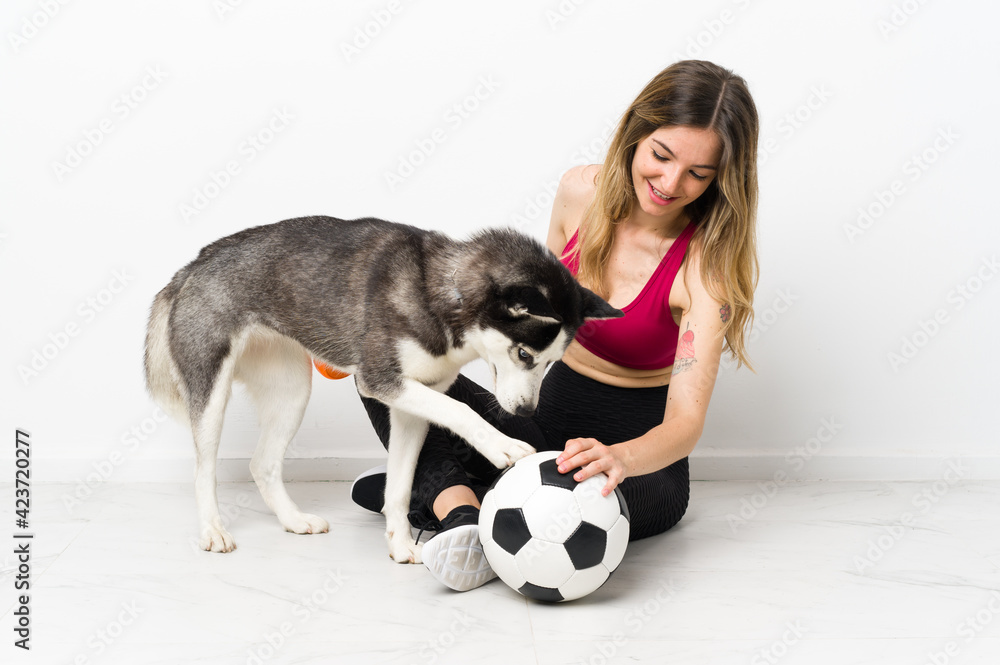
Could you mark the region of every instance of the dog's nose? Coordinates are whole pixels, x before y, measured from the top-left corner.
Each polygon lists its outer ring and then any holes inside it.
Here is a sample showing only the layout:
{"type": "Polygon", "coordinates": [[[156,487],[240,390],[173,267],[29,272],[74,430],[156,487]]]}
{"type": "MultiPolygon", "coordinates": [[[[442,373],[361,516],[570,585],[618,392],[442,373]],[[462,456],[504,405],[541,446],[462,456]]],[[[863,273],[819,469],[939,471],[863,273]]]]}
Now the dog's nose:
{"type": "Polygon", "coordinates": [[[532,406],[520,405],[515,409],[515,415],[523,417],[529,417],[533,415],[536,409],[532,406]]]}

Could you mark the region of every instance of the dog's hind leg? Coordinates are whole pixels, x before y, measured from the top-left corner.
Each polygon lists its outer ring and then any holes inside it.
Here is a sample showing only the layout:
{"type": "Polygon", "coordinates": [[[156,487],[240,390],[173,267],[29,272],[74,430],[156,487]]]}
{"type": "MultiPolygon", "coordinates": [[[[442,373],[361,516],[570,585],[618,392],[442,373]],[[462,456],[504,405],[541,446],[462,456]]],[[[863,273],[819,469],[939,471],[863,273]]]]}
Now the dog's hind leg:
{"type": "Polygon", "coordinates": [[[195,495],[199,520],[199,548],[215,552],[229,552],[236,549],[234,539],[224,526],[219,510],[216,488],[217,456],[226,407],[231,393],[233,358],[228,358],[222,365],[217,375],[205,407],[197,417],[192,417],[192,429],[195,447],[195,495]]]}
{"type": "Polygon", "coordinates": [[[429,428],[428,421],[390,406],[390,426],[385,497],[383,512],[386,518],[386,537],[389,547],[390,557],[398,563],[421,563],[421,546],[412,539],[408,517],[413,481],[419,455],[429,428]]]}
{"type": "Polygon", "coordinates": [[[236,370],[236,379],[244,382],[257,408],[261,431],[259,442],[251,460],[251,473],[264,500],[287,531],[300,534],[328,532],[330,526],[323,518],[302,512],[288,495],[282,479],[283,463],[286,449],[299,428],[311,393],[312,368],[310,356],[297,342],[276,334],[255,335],[248,341],[236,370]]]}

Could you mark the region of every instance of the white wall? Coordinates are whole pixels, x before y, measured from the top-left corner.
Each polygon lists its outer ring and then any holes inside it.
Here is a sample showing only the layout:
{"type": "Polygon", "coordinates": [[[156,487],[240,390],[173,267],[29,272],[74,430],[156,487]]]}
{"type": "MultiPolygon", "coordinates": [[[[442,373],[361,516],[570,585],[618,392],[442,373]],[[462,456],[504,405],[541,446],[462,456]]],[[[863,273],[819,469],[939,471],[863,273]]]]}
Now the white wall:
{"type": "MultiPolygon", "coordinates": [[[[1000,475],[995,424],[997,359],[992,352],[998,321],[996,166],[998,98],[995,81],[1000,51],[991,46],[1000,9],[994,3],[879,1],[542,2],[241,2],[142,2],[114,1],[82,3],[7,1],[0,12],[2,85],[0,136],[0,258],[4,361],[0,378],[3,433],[26,427],[33,436],[37,480],[84,480],[97,464],[113,480],[190,478],[191,444],[186,430],[161,422],[143,387],[141,365],[145,319],[152,296],[206,243],[242,228],[300,215],[379,216],[463,236],[483,226],[513,224],[543,239],[557,177],[573,164],[599,161],[610,126],[647,80],[675,59],[696,55],[734,69],[748,80],[762,117],[759,322],[750,349],[759,373],[723,371],[692,466],[695,477],[772,477],[777,470],[795,477],[936,478],[949,458],[962,461],[971,477],[1000,475]],[[385,178],[422,143],[435,146],[411,176],[392,188],[385,178]],[[208,206],[185,222],[180,208],[210,189],[208,206]],[[245,142],[271,125],[278,130],[258,152],[245,142]],[[230,161],[239,169],[219,191],[211,183],[230,161]],[[89,153],[66,174],[56,170],[75,149],[89,153]],[[36,352],[50,355],[34,374],[24,375],[36,352]],[[921,347],[894,365],[889,354],[904,356],[904,338],[921,347]],[[873,219],[859,226],[859,208],[871,209],[873,219]],[[451,107],[463,103],[475,108],[461,117],[451,107]]],[[[292,477],[347,477],[382,453],[349,381],[317,379],[306,420],[290,453],[292,477]]],[[[229,411],[222,452],[226,477],[242,477],[256,436],[253,413],[238,393],[229,411]]]]}

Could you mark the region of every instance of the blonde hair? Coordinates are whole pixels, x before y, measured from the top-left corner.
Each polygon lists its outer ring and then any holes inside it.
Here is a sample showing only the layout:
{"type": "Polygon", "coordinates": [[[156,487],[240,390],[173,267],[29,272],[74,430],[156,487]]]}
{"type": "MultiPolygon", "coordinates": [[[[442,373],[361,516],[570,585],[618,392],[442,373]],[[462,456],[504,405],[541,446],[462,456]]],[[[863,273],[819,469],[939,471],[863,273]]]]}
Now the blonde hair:
{"type": "Polygon", "coordinates": [[[701,250],[701,278],[711,296],[732,309],[722,331],[732,358],[753,371],[746,349],[746,335],[753,323],[753,298],[759,270],[756,241],[758,115],[745,81],[733,72],[706,61],[685,60],[669,66],[650,81],[622,116],[596,180],[596,190],[580,225],[579,242],[569,254],[579,255],[578,279],[601,296],[608,297],[604,276],[615,237],[616,224],[629,217],[637,200],[632,179],[632,163],[638,144],[661,127],[680,126],[713,130],[719,137],[723,152],[714,181],[686,210],[697,227],[690,242],[701,250]]]}

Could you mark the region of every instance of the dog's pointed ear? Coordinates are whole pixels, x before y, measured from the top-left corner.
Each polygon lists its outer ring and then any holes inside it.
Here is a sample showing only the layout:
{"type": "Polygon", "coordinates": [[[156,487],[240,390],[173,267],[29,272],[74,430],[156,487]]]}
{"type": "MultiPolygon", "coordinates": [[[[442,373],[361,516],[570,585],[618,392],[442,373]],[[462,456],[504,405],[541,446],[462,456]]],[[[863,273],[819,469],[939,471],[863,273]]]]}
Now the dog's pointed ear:
{"type": "Polygon", "coordinates": [[[582,316],[583,320],[595,320],[619,318],[624,316],[624,312],[613,307],[600,297],[585,287],[578,286],[583,298],[582,311],[582,316]]]}
{"type": "Polygon", "coordinates": [[[534,286],[509,286],[504,292],[502,297],[507,313],[516,318],[528,316],[560,323],[564,320],[555,312],[546,296],[534,286]]]}

